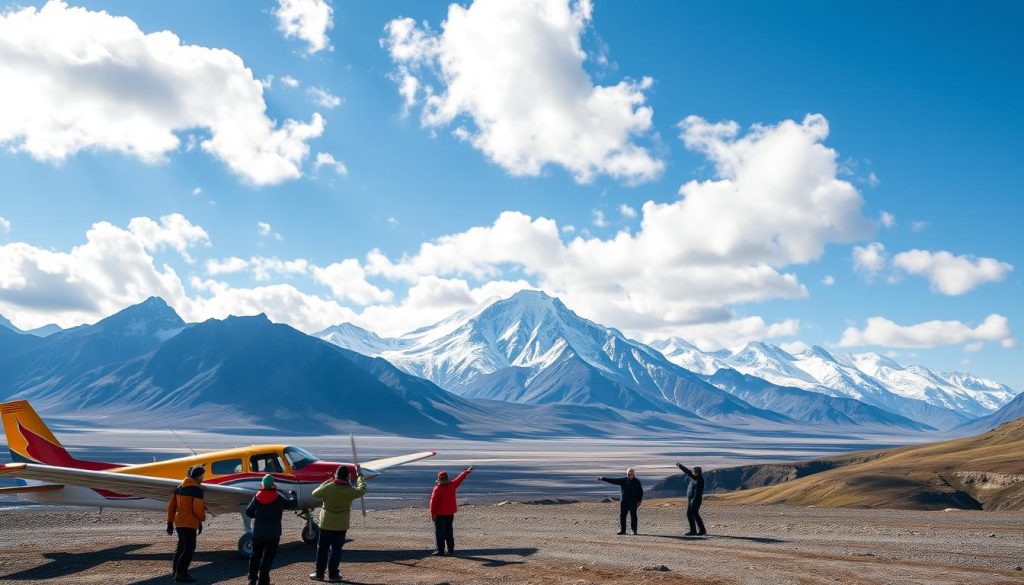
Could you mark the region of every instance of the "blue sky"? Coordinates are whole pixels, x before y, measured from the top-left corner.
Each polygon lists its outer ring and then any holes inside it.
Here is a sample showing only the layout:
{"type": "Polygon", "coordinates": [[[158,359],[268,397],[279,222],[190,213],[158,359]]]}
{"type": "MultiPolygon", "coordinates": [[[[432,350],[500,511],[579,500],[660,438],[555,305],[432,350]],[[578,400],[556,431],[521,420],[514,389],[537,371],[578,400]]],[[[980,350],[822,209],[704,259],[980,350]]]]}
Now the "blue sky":
{"type": "MultiPolygon", "coordinates": [[[[492,294],[507,294],[523,283],[557,293],[582,314],[646,339],[673,334],[728,345],[752,339],[837,345],[839,351],[892,351],[902,361],[985,374],[1020,388],[1024,383],[1016,339],[1022,318],[1022,236],[1024,45],[1019,33],[1024,7],[1006,2],[973,11],[955,3],[810,2],[768,3],[597,2],[591,7],[557,1],[555,16],[579,19],[535,32],[536,14],[487,14],[487,2],[461,5],[464,27],[446,26],[448,2],[335,3],[331,27],[320,31],[331,48],[312,52],[309,39],[283,34],[275,2],[85,2],[56,7],[72,22],[88,17],[114,27],[112,16],[128,18],[144,35],[171,30],[183,45],[230,50],[258,80],[274,78],[237,110],[263,106],[273,129],[323,116],[323,131],[292,141],[309,152],[274,156],[293,162],[292,175],[230,168],[270,140],[266,135],[213,153],[196,145],[211,135],[205,120],[231,118],[232,103],[215,84],[200,85],[159,59],[147,66],[130,59],[85,70],[70,60],[58,68],[13,58],[0,74],[21,82],[33,71],[60,82],[60,90],[32,85],[3,105],[0,208],[0,311],[22,327],[87,322],[151,294],[162,294],[190,320],[261,311],[309,331],[346,318],[388,334],[411,328],[492,294]],[[693,201],[711,197],[734,163],[744,184],[732,207],[709,202],[714,217],[695,226],[683,215],[666,215],[643,243],[644,202],[673,206],[681,186],[694,180],[693,201]],[[765,139],[783,135],[785,120],[815,137],[821,125],[800,125],[809,113],[827,119],[827,137],[769,148],[779,166],[746,158],[741,143],[758,124],[765,139]],[[530,108],[556,107],[611,87],[643,103],[595,108],[590,117],[539,124],[530,108]],[[829,202],[785,220],[815,188],[831,188],[837,180],[858,206],[803,235],[799,226],[834,209],[829,202]],[[423,92],[408,106],[398,91],[404,70],[455,113],[429,121],[423,92]],[[535,232],[539,218],[551,219],[564,247],[578,238],[582,249],[553,264],[535,232]],[[143,135],[162,123],[182,142],[149,158],[111,145],[153,146],[143,135]],[[73,126],[77,142],[57,141],[46,123],[31,124],[50,98],[68,106],[51,125],[73,126]],[[512,142],[481,130],[488,115],[497,126],[538,132],[538,141],[512,142]],[[776,223],[800,248],[773,252],[774,239],[743,235],[776,223]],[[499,159],[488,147],[539,161],[539,171],[499,159]],[[391,36],[390,22],[412,17],[416,35],[391,36]],[[313,102],[309,88],[320,88],[341,99],[335,108],[313,102]],[[693,114],[707,122],[691,122],[691,147],[680,140],[680,122],[693,114]],[[864,257],[858,269],[854,249],[881,244],[884,256],[864,257]],[[730,137],[706,138],[722,120],[739,124],[730,137]],[[422,253],[421,244],[459,233],[438,251],[422,253]],[[86,231],[101,221],[110,223],[85,251],[86,231]],[[317,153],[329,153],[347,172],[315,163],[317,153]],[[521,220],[495,229],[499,213],[517,211],[521,220]],[[492,26],[499,46],[467,33],[492,26]],[[588,158],[580,152],[611,142],[611,154],[588,158]],[[110,131],[72,116],[125,123],[110,131]],[[498,27],[522,17],[521,38],[498,27]],[[832,153],[837,171],[810,171],[832,153]],[[642,151],[623,168],[611,155],[642,151]],[[384,269],[366,257],[375,248],[388,260],[384,269]],[[97,98],[92,93],[84,78],[105,80],[97,98]],[[718,247],[714,234],[742,231],[718,247]],[[59,160],[48,154],[55,141],[66,151],[59,160]],[[622,229],[638,242],[614,243],[622,229]],[[616,137],[603,136],[615,124],[626,124],[616,137]],[[572,43],[586,57],[574,64],[572,43]],[[187,223],[160,222],[173,213],[187,223]],[[729,150],[715,164],[713,148],[729,150]],[[452,86],[470,89],[456,100],[452,86]]],[[[4,19],[25,18],[24,35],[0,45],[0,55],[63,54],[57,22],[20,8],[43,3],[8,4],[4,19]]],[[[72,43],[138,58],[138,45],[70,35],[72,43]]],[[[198,57],[242,80],[246,72],[209,53],[198,57]]]]}

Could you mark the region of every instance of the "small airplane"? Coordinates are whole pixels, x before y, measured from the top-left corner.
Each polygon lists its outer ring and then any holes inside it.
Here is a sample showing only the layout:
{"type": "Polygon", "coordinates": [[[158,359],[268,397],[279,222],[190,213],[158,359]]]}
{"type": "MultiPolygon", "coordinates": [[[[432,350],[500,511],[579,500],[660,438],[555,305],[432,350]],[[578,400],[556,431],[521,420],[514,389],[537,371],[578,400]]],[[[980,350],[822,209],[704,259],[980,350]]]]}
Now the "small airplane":
{"type": "MultiPolygon", "coordinates": [[[[244,531],[238,542],[238,552],[246,558],[252,553],[252,522],[242,512],[258,490],[262,477],[268,473],[274,476],[279,489],[295,491],[300,502],[296,514],[306,522],[300,536],[304,543],[315,544],[320,530],[311,514],[320,503],[312,497],[312,491],[324,481],[331,478],[339,466],[348,466],[353,473],[357,464],[321,461],[311,453],[298,447],[282,445],[260,445],[217,451],[138,465],[128,465],[76,459],[64,448],[28,402],[23,400],[0,404],[0,419],[4,428],[13,462],[0,465],[0,477],[16,477],[18,485],[0,488],[0,495],[14,494],[38,504],[163,511],[172,493],[190,468],[201,465],[206,470],[203,482],[205,506],[213,514],[240,513],[244,531]]],[[[366,462],[359,466],[366,479],[372,479],[388,469],[434,456],[436,452],[427,451],[366,462]]]]}

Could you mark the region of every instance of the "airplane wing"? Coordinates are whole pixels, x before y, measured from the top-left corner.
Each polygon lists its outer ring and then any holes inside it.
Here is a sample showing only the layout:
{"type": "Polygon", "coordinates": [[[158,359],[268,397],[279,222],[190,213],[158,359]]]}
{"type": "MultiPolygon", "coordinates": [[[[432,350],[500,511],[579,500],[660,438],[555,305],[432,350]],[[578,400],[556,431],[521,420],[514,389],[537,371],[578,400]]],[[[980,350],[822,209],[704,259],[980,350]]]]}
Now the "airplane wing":
{"type": "Polygon", "coordinates": [[[390,468],[410,463],[431,457],[436,455],[436,451],[426,451],[417,453],[387,458],[370,461],[366,462],[361,465],[363,469],[371,474],[377,474],[390,468]]]}
{"type": "MultiPolygon", "coordinates": [[[[56,484],[71,485],[112,492],[108,497],[132,497],[166,501],[180,482],[172,479],[105,471],[96,471],[28,463],[0,464],[0,477],[13,477],[56,484]]],[[[208,510],[213,513],[225,513],[238,512],[238,508],[250,501],[255,491],[243,488],[210,484],[204,484],[204,501],[208,510]]]]}

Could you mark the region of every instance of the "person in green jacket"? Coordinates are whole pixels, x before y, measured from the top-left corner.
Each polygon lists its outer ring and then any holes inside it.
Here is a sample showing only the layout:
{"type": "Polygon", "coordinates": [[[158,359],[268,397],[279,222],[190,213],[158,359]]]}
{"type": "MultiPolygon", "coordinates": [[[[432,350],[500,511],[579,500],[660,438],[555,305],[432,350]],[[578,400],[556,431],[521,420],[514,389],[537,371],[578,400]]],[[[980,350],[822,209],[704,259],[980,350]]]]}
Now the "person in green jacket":
{"type": "Polygon", "coordinates": [[[330,582],[341,582],[340,562],[347,531],[350,525],[350,514],[352,503],[366,493],[366,483],[359,467],[350,476],[348,466],[340,466],[335,473],[335,479],[326,481],[312,492],[313,497],[323,501],[319,518],[319,535],[317,545],[316,571],[309,575],[310,579],[324,581],[325,569],[330,582]],[[353,480],[356,485],[352,487],[353,480]]]}

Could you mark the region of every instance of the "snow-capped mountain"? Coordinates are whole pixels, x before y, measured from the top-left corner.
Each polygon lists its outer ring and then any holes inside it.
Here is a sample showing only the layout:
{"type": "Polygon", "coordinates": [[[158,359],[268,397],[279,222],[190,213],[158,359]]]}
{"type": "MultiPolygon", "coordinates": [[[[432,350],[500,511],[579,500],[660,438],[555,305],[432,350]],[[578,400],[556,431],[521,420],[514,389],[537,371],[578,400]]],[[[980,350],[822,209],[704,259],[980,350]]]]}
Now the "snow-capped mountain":
{"type": "Polygon", "coordinates": [[[377,355],[382,352],[391,349],[397,349],[403,344],[382,338],[374,333],[349,323],[345,323],[325,328],[313,335],[341,347],[366,355],[377,355]]]}
{"type": "MultiPolygon", "coordinates": [[[[370,354],[385,358],[407,373],[431,380],[443,388],[466,397],[538,404],[562,403],[600,405],[637,412],[694,413],[704,417],[723,419],[738,418],[785,421],[785,416],[759,409],[709,384],[698,375],[667,360],[662,354],[616,331],[579,317],[559,300],[537,291],[521,291],[508,299],[493,300],[396,339],[381,340],[391,348],[370,354]]],[[[374,338],[372,333],[358,334],[349,325],[345,336],[323,337],[340,344],[374,338]]]]}
{"type": "Polygon", "coordinates": [[[1017,394],[1013,389],[994,381],[959,372],[940,372],[919,365],[903,366],[892,359],[873,353],[850,354],[849,359],[861,371],[880,381],[890,390],[905,397],[917,399],[980,417],[990,414],[1012,400],[1017,394]]]}
{"type": "Polygon", "coordinates": [[[1024,417],[1024,393],[1022,393],[995,412],[986,416],[973,420],[966,424],[956,429],[960,434],[968,435],[983,432],[994,428],[1002,424],[1024,417]]]}
{"type": "Polygon", "coordinates": [[[677,337],[673,337],[663,340],[658,340],[648,344],[660,352],[671,361],[693,372],[705,375],[711,375],[719,370],[728,366],[714,355],[703,351],[684,339],[677,337]]]}
{"type": "Polygon", "coordinates": [[[904,366],[889,358],[873,353],[836,355],[819,346],[813,346],[801,352],[790,353],[777,346],[761,342],[752,342],[732,351],[704,352],[683,340],[673,338],[652,342],[651,347],[666,348],[666,356],[684,367],[700,368],[706,375],[711,368],[732,368],[742,373],[758,377],[780,386],[820,392],[831,396],[851,398],[939,428],[952,428],[970,419],[990,414],[1014,398],[1017,393],[1005,385],[969,374],[939,372],[920,366],[904,366]]]}

